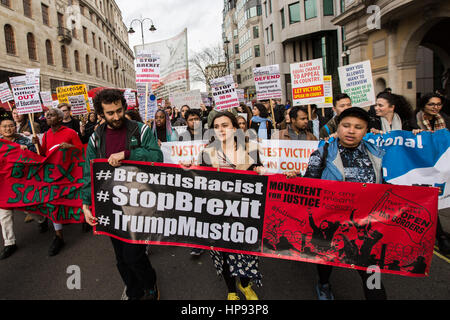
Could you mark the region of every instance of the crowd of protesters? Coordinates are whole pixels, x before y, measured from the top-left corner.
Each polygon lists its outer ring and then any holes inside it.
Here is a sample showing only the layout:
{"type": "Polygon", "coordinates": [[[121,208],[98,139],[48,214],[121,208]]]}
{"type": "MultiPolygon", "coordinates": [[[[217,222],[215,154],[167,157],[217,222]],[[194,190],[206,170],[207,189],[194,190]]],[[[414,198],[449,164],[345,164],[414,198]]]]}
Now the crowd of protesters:
{"type": "MultiPolygon", "coordinates": [[[[33,124],[13,107],[11,111],[0,110],[0,138],[19,144],[23,148],[46,156],[52,147],[86,149],[84,186],[82,190],[83,206],[86,221],[82,230],[87,231],[97,223],[91,212],[89,161],[99,157],[108,159],[111,166],[120,166],[123,160],[149,161],[162,162],[161,144],[165,142],[203,140],[210,141],[202,152],[200,165],[243,170],[252,170],[265,174],[260,160],[258,142],[264,139],[295,140],[324,140],[328,142],[312,154],[305,177],[320,179],[372,183],[383,183],[381,168],[382,154],[377,146],[363,140],[366,133],[385,133],[396,130],[405,130],[420,134],[423,130],[432,132],[443,129],[450,129],[449,101],[438,93],[423,94],[414,111],[405,98],[386,90],[378,94],[375,105],[365,109],[352,107],[352,101],[347,94],[339,94],[334,97],[333,108],[322,110],[315,105],[307,106],[292,106],[289,101],[283,104],[280,100],[252,101],[251,106],[242,103],[239,108],[220,112],[204,105],[193,108],[187,105],[174,107],[167,101],[164,107],[160,107],[151,121],[144,121],[135,108],[128,108],[121,90],[105,89],[94,98],[94,109],[86,116],[80,117],[72,116],[70,104],[62,103],[57,108],[48,110],[37,117],[33,124]],[[132,129],[141,133],[141,144],[136,148],[129,148],[128,143],[132,129]],[[342,167],[330,166],[338,156],[342,167]],[[41,140],[33,136],[34,132],[44,134],[41,140]]],[[[146,254],[146,246],[127,243],[111,238],[119,272],[127,288],[126,294],[131,299],[158,299],[159,293],[156,283],[156,274],[146,254]]],[[[259,267],[259,259],[254,256],[209,251],[218,273],[224,278],[230,300],[238,299],[237,290],[241,291],[248,300],[259,299],[251,285],[260,286],[262,277],[259,267]]],[[[17,249],[13,226],[13,210],[0,209],[0,221],[4,243],[0,259],[5,259],[11,256],[17,249]]],[[[318,265],[318,284],[316,288],[319,300],[334,299],[329,280],[333,267],[318,265]]],[[[51,257],[57,255],[64,246],[63,229],[62,225],[54,223],[55,236],[48,253],[51,257]]],[[[442,253],[450,253],[450,239],[438,219],[436,242],[442,253]]],[[[40,232],[47,232],[49,220],[33,215],[26,215],[26,222],[36,220],[40,232]]],[[[383,285],[380,290],[364,291],[367,299],[386,299],[386,293],[383,285]]],[[[287,172],[287,178],[299,176],[300,172],[287,172]]],[[[200,255],[203,250],[193,249],[191,255],[200,255]]],[[[368,274],[359,272],[364,282],[368,274]]],[[[187,169],[193,164],[183,163],[187,169]]]]}

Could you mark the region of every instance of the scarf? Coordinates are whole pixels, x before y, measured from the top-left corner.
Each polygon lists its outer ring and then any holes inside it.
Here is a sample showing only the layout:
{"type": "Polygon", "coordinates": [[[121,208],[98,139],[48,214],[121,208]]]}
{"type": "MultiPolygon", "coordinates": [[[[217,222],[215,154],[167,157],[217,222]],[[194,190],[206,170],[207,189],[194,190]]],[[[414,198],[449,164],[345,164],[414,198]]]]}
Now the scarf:
{"type": "Polygon", "coordinates": [[[381,118],[382,131],[386,133],[397,130],[402,130],[402,122],[399,115],[396,113],[394,113],[394,116],[392,120],[392,124],[390,125],[386,118],[382,117],[381,118]]]}
{"type": "Polygon", "coordinates": [[[267,118],[263,118],[259,116],[253,116],[251,121],[253,122],[260,123],[260,125],[257,133],[259,138],[264,139],[268,139],[267,130],[267,122],[271,120],[267,118]]]}
{"type": "Polygon", "coordinates": [[[435,120],[434,125],[434,129],[431,123],[431,121],[433,118],[428,116],[423,113],[423,111],[421,111],[417,113],[416,117],[418,125],[421,129],[428,131],[435,131],[446,128],[446,124],[444,118],[439,114],[438,114],[434,117],[435,120]]]}

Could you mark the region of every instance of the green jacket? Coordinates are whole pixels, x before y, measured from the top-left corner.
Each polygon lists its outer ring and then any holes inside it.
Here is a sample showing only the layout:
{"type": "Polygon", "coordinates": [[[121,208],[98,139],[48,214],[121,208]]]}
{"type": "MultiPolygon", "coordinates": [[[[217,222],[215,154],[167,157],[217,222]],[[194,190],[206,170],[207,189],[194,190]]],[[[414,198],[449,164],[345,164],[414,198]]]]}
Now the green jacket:
{"type": "MultiPolygon", "coordinates": [[[[126,150],[130,150],[130,157],[126,160],[149,162],[163,162],[163,155],[155,137],[148,126],[142,123],[125,119],[125,125],[127,128],[127,137],[126,150]],[[140,138],[140,146],[138,140],[140,138]]],[[[91,183],[90,166],[91,160],[98,159],[106,159],[105,149],[106,151],[105,136],[106,124],[102,124],[90,137],[86,151],[86,158],[85,160],[83,178],[84,184],[81,190],[81,195],[83,204],[91,205],[91,183]]]]}

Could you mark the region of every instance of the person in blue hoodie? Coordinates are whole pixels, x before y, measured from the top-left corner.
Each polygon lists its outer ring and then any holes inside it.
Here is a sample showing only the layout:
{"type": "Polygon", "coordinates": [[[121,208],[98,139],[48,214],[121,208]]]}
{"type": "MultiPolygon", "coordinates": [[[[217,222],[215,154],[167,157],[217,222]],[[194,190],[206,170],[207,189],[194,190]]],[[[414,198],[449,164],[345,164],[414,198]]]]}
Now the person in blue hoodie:
{"type": "MultiPolygon", "coordinates": [[[[362,109],[357,107],[352,107],[342,112],[338,118],[337,139],[334,139],[317,150],[310,156],[308,167],[304,177],[328,180],[365,183],[383,183],[382,166],[383,150],[373,144],[362,139],[369,130],[370,117],[368,113],[362,109]]],[[[319,282],[316,288],[319,300],[333,300],[334,298],[329,281],[333,268],[332,266],[318,264],[317,267],[319,278],[319,282]]],[[[363,287],[365,296],[367,300],[377,299],[386,300],[386,293],[382,282],[379,289],[369,289],[367,286],[367,279],[371,275],[364,271],[358,271],[363,282],[363,287]]]]}

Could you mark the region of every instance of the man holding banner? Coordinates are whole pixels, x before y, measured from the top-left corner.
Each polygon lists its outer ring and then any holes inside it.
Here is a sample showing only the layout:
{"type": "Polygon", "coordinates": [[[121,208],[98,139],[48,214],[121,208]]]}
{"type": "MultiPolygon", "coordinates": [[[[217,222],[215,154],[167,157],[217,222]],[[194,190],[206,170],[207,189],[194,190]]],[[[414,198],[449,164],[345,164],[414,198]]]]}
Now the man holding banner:
{"type": "MultiPolygon", "coordinates": [[[[305,177],[339,181],[367,183],[382,183],[382,160],[384,152],[374,145],[363,140],[369,128],[370,118],[367,112],[360,108],[354,107],[342,112],[338,119],[337,138],[314,152],[311,156],[305,177]]],[[[384,235],[380,233],[376,234],[370,230],[370,221],[365,225],[359,221],[357,225],[353,220],[353,211],[350,219],[358,230],[358,239],[364,241],[358,248],[355,240],[352,246],[357,256],[361,257],[372,250],[373,245],[384,235]]],[[[319,283],[316,288],[319,300],[335,300],[329,282],[333,266],[318,264],[319,283]]],[[[377,289],[369,289],[367,285],[368,273],[364,271],[358,271],[362,279],[365,296],[368,300],[377,299],[386,300],[385,290],[383,284],[377,289]]],[[[326,234],[326,230],[320,222],[320,232],[326,234]]],[[[315,239],[323,241],[332,241],[332,239],[315,239]]],[[[311,224],[315,225],[312,219],[310,215],[311,224]]]]}
{"type": "MultiPolygon", "coordinates": [[[[163,162],[163,156],[155,137],[147,125],[126,119],[124,115],[127,107],[126,101],[121,90],[106,89],[97,94],[94,100],[94,105],[96,112],[104,117],[106,122],[98,127],[89,140],[86,156],[84,180],[85,184],[82,189],[83,209],[87,223],[93,226],[97,226],[97,217],[94,217],[90,210],[92,202],[91,188],[90,165],[91,160],[99,158],[106,158],[111,166],[120,167],[122,160],[129,160],[153,162],[163,162]]],[[[116,257],[118,270],[126,286],[126,294],[130,300],[155,300],[159,299],[159,293],[156,282],[156,274],[146,254],[146,245],[128,243],[111,238],[116,257]]]]}
{"type": "MultiPolygon", "coordinates": [[[[40,155],[47,156],[53,148],[57,146],[62,149],[69,149],[74,147],[82,152],[83,147],[82,143],[77,133],[73,130],[63,125],[64,113],[59,109],[50,109],[47,113],[47,123],[50,128],[44,135],[42,140],[42,144],[41,146],[38,137],[33,137],[33,143],[39,147],[40,155]]],[[[65,244],[63,237],[63,225],[54,221],[55,237],[48,251],[49,256],[54,256],[58,254],[65,244]]],[[[48,223],[44,220],[44,224],[48,223]]]]}

